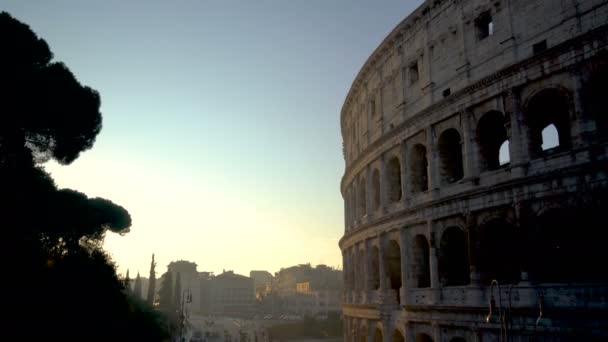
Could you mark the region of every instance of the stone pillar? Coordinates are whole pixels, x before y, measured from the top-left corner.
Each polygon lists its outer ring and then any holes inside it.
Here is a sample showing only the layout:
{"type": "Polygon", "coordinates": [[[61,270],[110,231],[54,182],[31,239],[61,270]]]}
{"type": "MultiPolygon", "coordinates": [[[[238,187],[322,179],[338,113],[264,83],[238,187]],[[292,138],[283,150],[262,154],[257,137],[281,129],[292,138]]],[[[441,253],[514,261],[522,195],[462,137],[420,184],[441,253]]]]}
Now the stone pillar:
{"type": "Polygon", "coordinates": [[[427,171],[429,182],[428,186],[430,191],[434,190],[439,189],[440,185],[440,181],[438,169],[438,151],[437,146],[435,142],[434,136],[434,132],[432,128],[427,128],[426,133],[427,157],[428,167],[427,171]]]}
{"type": "Polygon", "coordinates": [[[594,119],[584,110],[581,95],[582,97],[583,86],[581,76],[579,75],[574,76],[575,90],[572,95],[572,110],[574,110],[573,120],[571,129],[572,143],[573,147],[588,145],[592,140],[596,130],[596,124],[594,119]]]}
{"type": "Polygon", "coordinates": [[[475,218],[472,214],[469,213],[465,215],[465,236],[467,244],[467,251],[469,264],[470,274],[470,285],[474,286],[478,286],[480,282],[480,277],[479,272],[477,268],[477,261],[475,247],[475,243],[476,239],[475,233],[476,229],[475,218]]]}
{"type": "Polygon", "coordinates": [[[389,202],[388,195],[388,188],[387,179],[386,164],[384,154],[380,158],[380,168],[379,172],[380,178],[380,207],[382,210],[384,213],[389,202]]]}
{"type": "Polygon", "coordinates": [[[366,188],[365,195],[366,210],[366,214],[368,218],[368,222],[370,217],[372,217],[373,211],[372,207],[373,207],[372,199],[373,195],[371,189],[372,191],[372,184],[371,169],[369,165],[367,165],[364,171],[361,172],[365,174],[365,190],[366,188]]]}
{"type": "Polygon", "coordinates": [[[365,331],[366,335],[366,342],[374,342],[374,337],[375,329],[372,328],[374,325],[372,320],[367,320],[367,330],[365,331]]]}
{"type": "Polygon", "coordinates": [[[463,152],[464,176],[465,180],[473,180],[479,178],[479,163],[478,159],[479,153],[476,137],[476,130],[472,122],[472,114],[468,111],[461,111],[461,120],[463,128],[463,141],[464,147],[463,152]]]}
{"type": "Polygon", "coordinates": [[[387,275],[385,261],[384,234],[378,236],[379,249],[379,288],[382,293],[386,292],[387,288],[387,275]]]}
{"type": "Polygon", "coordinates": [[[401,262],[400,266],[401,274],[401,281],[402,285],[400,290],[400,303],[402,306],[407,305],[407,290],[409,287],[407,273],[408,269],[407,268],[407,258],[408,242],[408,238],[407,233],[405,229],[400,229],[400,252],[401,262]]]}
{"type": "Polygon", "coordinates": [[[403,169],[404,169],[403,174],[406,176],[402,178],[402,182],[404,190],[404,197],[408,202],[411,198],[412,193],[410,188],[411,184],[409,177],[409,173],[411,169],[409,154],[410,146],[405,142],[402,143],[403,147],[403,169]]]}
{"type": "Polygon", "coordinates": [[[530,149],[529,144],[530,142],[529,131],[526,124],[525,116],[521,107],[519,95],[514,89],[511,89],[505,93],[505,115],[510,121],[510,126],[508,130],[509,137],[510,162],[513,176],[525,176],[525,167],[530,159],[530,149]]]}
{"type": "Polygon", "coordinates": [[[429,243],[429,263],[431,283],[431,289],[437,289],[440,287],[439,280],[438,268],[437,251],[435,237],[435,233],[432,221],[428,221],[429,243]]]}
{"type": "Polygon", "coordinates": [[[344,221],[345,233],[349,231],[350,224],[349,221],[349,206],[348,191],[346,191],[346,193],[344,196],[344,221]]]}
{"type": "Polygon", "coordinates": [[[439,325],[437,321],[433,321],[431,324],[431,331],[432,337],[434,341],[441,341],[441,330],[439,325]]]}
{"type": "Polygon", "coordinates": [[[371,304],[372,302],[371,292],[373,288],[372,282],[371,267],[371,248],[370,241],[366,240],[363,245],[364,255],[364,298],[364,302],[367,304],[371,304]]]}
{"type": "Polygon", "coordinates": [[[408,196],[406,188],[407,188],[406,183],[406,178],[407,174],[406,169],[406,145],[404,141],[400,142],[400,147],[399,152],[401,156],[401,171],[400,169],[401,175],[400,173],[401,179],[401,191],[402,197],[401,201],[404,202],[408,200],[408,196]]]}
{"type": "Polygon", "coordinates": [[[361,278],[359,263],[360,263],[359,256],[359,252],[356,244],[354,247],[353,245],[353,249],[354,269],[354,301],[352,302],[358,303],[358,299],[360,298],[360,276],[361,278]]]}
{"type": "Polygon", "coordinates": [[[359,177],[354,177],[353,180],[352,188],[353,192],[353,223],[351,227],[351,229],[355,229],[357,227],[359,220],[360,215],[359,206],[359,177]]]}
{"type": "Polygon", "coordinates": [[[342,302],[347,304],[348,292],[348,267],[347,262],[346,251],[342,249],[343,267],[343,292],[342,296],[343,298],[342,302]]]}

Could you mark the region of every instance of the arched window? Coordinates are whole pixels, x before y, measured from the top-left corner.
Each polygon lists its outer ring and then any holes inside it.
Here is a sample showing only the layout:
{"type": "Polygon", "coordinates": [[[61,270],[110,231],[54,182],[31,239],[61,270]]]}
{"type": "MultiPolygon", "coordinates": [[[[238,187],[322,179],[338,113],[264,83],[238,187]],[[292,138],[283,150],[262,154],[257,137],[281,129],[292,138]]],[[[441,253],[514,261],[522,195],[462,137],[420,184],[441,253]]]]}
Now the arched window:
{"type": "Polygon", "coordinates": [[[433,340],[428,334],[420,333],[416,335],[416,342],[433,342],[433,340]]]}
{"type": "Polygon", "coordinates": [[[462,156],[461,139],[460,135],[456,129],[446,129],[440,136],[438,142],[438,147],[441,166],[441,180],[442,184],[447,184],[455,182],[463,178],[463,163],[462,156]]]}
{"type": "Polygon", "coordinates": [[[418,145],[413,146],[410,153],[410,186],[412,192],[422,192],[428,190],[428,165],[426,147],[420,144],[416,144],[418,145]]]}
{"type": "Polygon", "coordinates": [[[507,140],[500,146],[499,153],[499,163],[501,167],[506,165],[510,163],[510,144],[508,140],[507,140]]]}
{"type": "Polygon", "coordinates": [[[570,122],[569,118],[570,108],[569,100],[563,92],[557,89],[544,89],[536,94],[527,102],[526,111],[526,116],[529,123],[530,133],[530,147],[533,157],[539,157],[546,149],[560,149],[569,148],[571,144],[570,137],[570,122]],[[543,131],[552,125],[555,129],[551,128],[543,134],[543,131]]]}
{"type": "Polygon", "coordinates": [[[420,288],[430,287],[430,276],[429,253],[429,245],[425,236],[421,235],[417,235],[414,239],[412,252],[413,256],[411,259],[411,265],[410,269],[413,273],[413,277],[415,281],[415,287],[420,288]]]}
{"type": "Polygon", "coordinates": [[[389,160],[387,167],[387,172],[389,188],[389,199],[393,202],[397,202],[401,200],[402,194],[401,171],[401,166],[398,157],[394,157],[389,160]]]}
{"type": "Polygon", "coordinates": [[[374,169],[372,173],[372,185],[373,191],[372,196],[372,207],[374,211],[379,209],[380,205],[380,178],[379,171],[378,169],[374,169]]]}
{"type": "Polygon", "coordinates": [[[395,342],[405,342],[405,339],[402,333],[397,329],[394,332],[392,341],[395,342]]]}
{"type": "Polygon", "coordinates": [[[394,240],[390,240],[386,257],[387,261],[387,271],[391,289],[395,290],[397,295],[398,302],[400,302],[399,298],[401,285],[401,258],[400,249],[398,243],[394,240]]]}
{"type": "Polygon", "coordinates": [[[350,206],[350,211],[351,225],[354,225],[354,223],[356,219],[356,211],[357,205],[356,207],[357,200],[356,191],[354,185],[350,187],[350,199],[351,197],[350,206]]]}
{"type": "Polygon", "coordinates": [[[479,121],[477,129],[477,140],[481,157],[480,164],[482,171],[494,170],[505,164],[501,162],[506,156],[501,155],[501,151],[506,141],[508,144],[507,133],[505,126],[505,119],[502,113],[497,111],[490,111],[483,115],[479,121]]]}
{"type": "Polygon", "coordinates": [[[379,288],[380,281],[379,266],[379,250],[377,246],[374,246],[372,249],[371,271],[372,286],[374,290],[378,290],[379,288]]]}
{"type": "Polygon", "coordinates": [[[365,179],[363,176],[360,180],[359,185],[359,199],[358,203],[359,211],[360,212],[362,217],[366,216],[367,214],[366,193],[366,184],[365,179]]]}
{"type": "Polygon", "coordinates": [[[559,135],[557,129],[554,124],[549,124],[543,129],[541,134],[542,138],[542,142],[541,147],[543,151],[559,147],[559,135]]]}
{"type": "Polygon", "coordinates": [[[515,237],[515,232],[512,225],[500,219],[493,219],[483,224],[478,228],[476,257],[477,265],[482,283],[489,284],[495,279],[502,284],[513,283],[519,280],[520,274],[520,259],[518,255],[519,246],[515,237]]]}
{"type": "Polygon", "coordinates": [[[439,276],[442,285],[447,286],[456,286],[468,284],[470,280],[467,250],[465,236],[463,231],[457,227],[450,227],[445,230],[441,237],[438,262],[439,276]]]}

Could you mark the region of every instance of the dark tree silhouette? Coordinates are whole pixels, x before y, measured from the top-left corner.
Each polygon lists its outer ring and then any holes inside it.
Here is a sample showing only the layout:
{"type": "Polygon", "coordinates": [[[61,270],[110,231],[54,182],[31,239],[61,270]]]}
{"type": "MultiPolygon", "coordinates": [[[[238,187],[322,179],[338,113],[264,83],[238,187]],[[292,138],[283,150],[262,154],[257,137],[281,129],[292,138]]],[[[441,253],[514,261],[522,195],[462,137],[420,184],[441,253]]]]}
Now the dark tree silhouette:
{"type": "Polygon", "coordinates": [[[147,302],[149,305],[153,305],[156,292],[156,275],[155,268],[156,264],[154,258],[154,254],[152,254],[152,259],[150,269],[149,279],[149,283],[147,297],[147,302]]]}
{"type": "Polygon", "coordinates": [[[174,311],[174,307],[173,298],[174,300],[173,279],[172,272],[168,271],[163,274],[159,292],[159,305],[162,311],[167,313],[171,313],[174,311]]]}
{"type": "Polygon", "coordinates": [[[8,13],[2,12],[0,18],[0,121],[0,213],[3,244],[0,253],[5,272],[20,281],[12,284],[4,283],[2,287],[3,293],[15,293],[3,299],[5,329],[0,334],[0,340],[19,332],[23,340],[77,340],[100,341],[140,340],[159,341],[166,337],[168,329],[166,319],[127,293],[124,282],[117,277],[115,265],[102,249],[103,239],[107,231],[123,234],[128,232],[132,220],[126,209],[104,198],[88,198],[85,194],[69,189],[58,189],[51,177],[40,164],[51,159],[65,165],[74,161],[81,153],[92,147],[101,128],[100,97],[96,91],[80,84],[64,64],[52,60],[53,55],[45,41],[37,37],[28,26],[12,18],[8,13]]]}
{"type": "Polygon", "coordinates": [[[138,272],[134,282],[133,294],[137,299],[142,300],[142,280],[141,280],[139,272],[138,272]]]}

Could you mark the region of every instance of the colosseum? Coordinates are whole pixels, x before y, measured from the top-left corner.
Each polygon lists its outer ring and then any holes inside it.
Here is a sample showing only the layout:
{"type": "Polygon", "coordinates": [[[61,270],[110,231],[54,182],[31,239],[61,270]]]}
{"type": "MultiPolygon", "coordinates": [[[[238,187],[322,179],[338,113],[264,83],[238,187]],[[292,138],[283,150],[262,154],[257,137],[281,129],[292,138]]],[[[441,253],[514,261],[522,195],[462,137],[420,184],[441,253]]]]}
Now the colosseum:
{"type": "Polygon", "coordinates": [[[339,243],[342,252],[345,283],[343,306],[345,341],[419,342],[434,341],[572,341],[608,339],[608,225],[604,210],[608,213],[608,0],[427,0],[393,29],[366,61],[353,83],[340,113],[346,169],[340,186],[345,205],[345,232],[339,243]]]}

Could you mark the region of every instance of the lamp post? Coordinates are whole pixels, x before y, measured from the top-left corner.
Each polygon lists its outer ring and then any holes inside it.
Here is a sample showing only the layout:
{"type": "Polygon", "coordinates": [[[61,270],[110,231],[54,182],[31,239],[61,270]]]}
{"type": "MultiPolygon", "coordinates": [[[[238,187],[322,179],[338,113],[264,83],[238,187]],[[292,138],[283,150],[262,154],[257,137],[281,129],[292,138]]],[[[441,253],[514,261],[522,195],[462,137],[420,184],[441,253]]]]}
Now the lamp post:
{"type": "Polygon", "coordinates": [[[508,290],[508,310],[503,309],[502,304],[501,292],[500,285],[496,279],[493,279],[490,285],[490,291],[489,312],[485,319],[487,323],[500,323],[500,336],[499,341],[508,341],[508,334],[510,326],[511,293],[512,288],[512,284],[509,285],[508,290]],[[498,289],[498,319],[494,312],[496,309],[496,303],[494,297],[493,290],[495,284],[498,289]]]}

